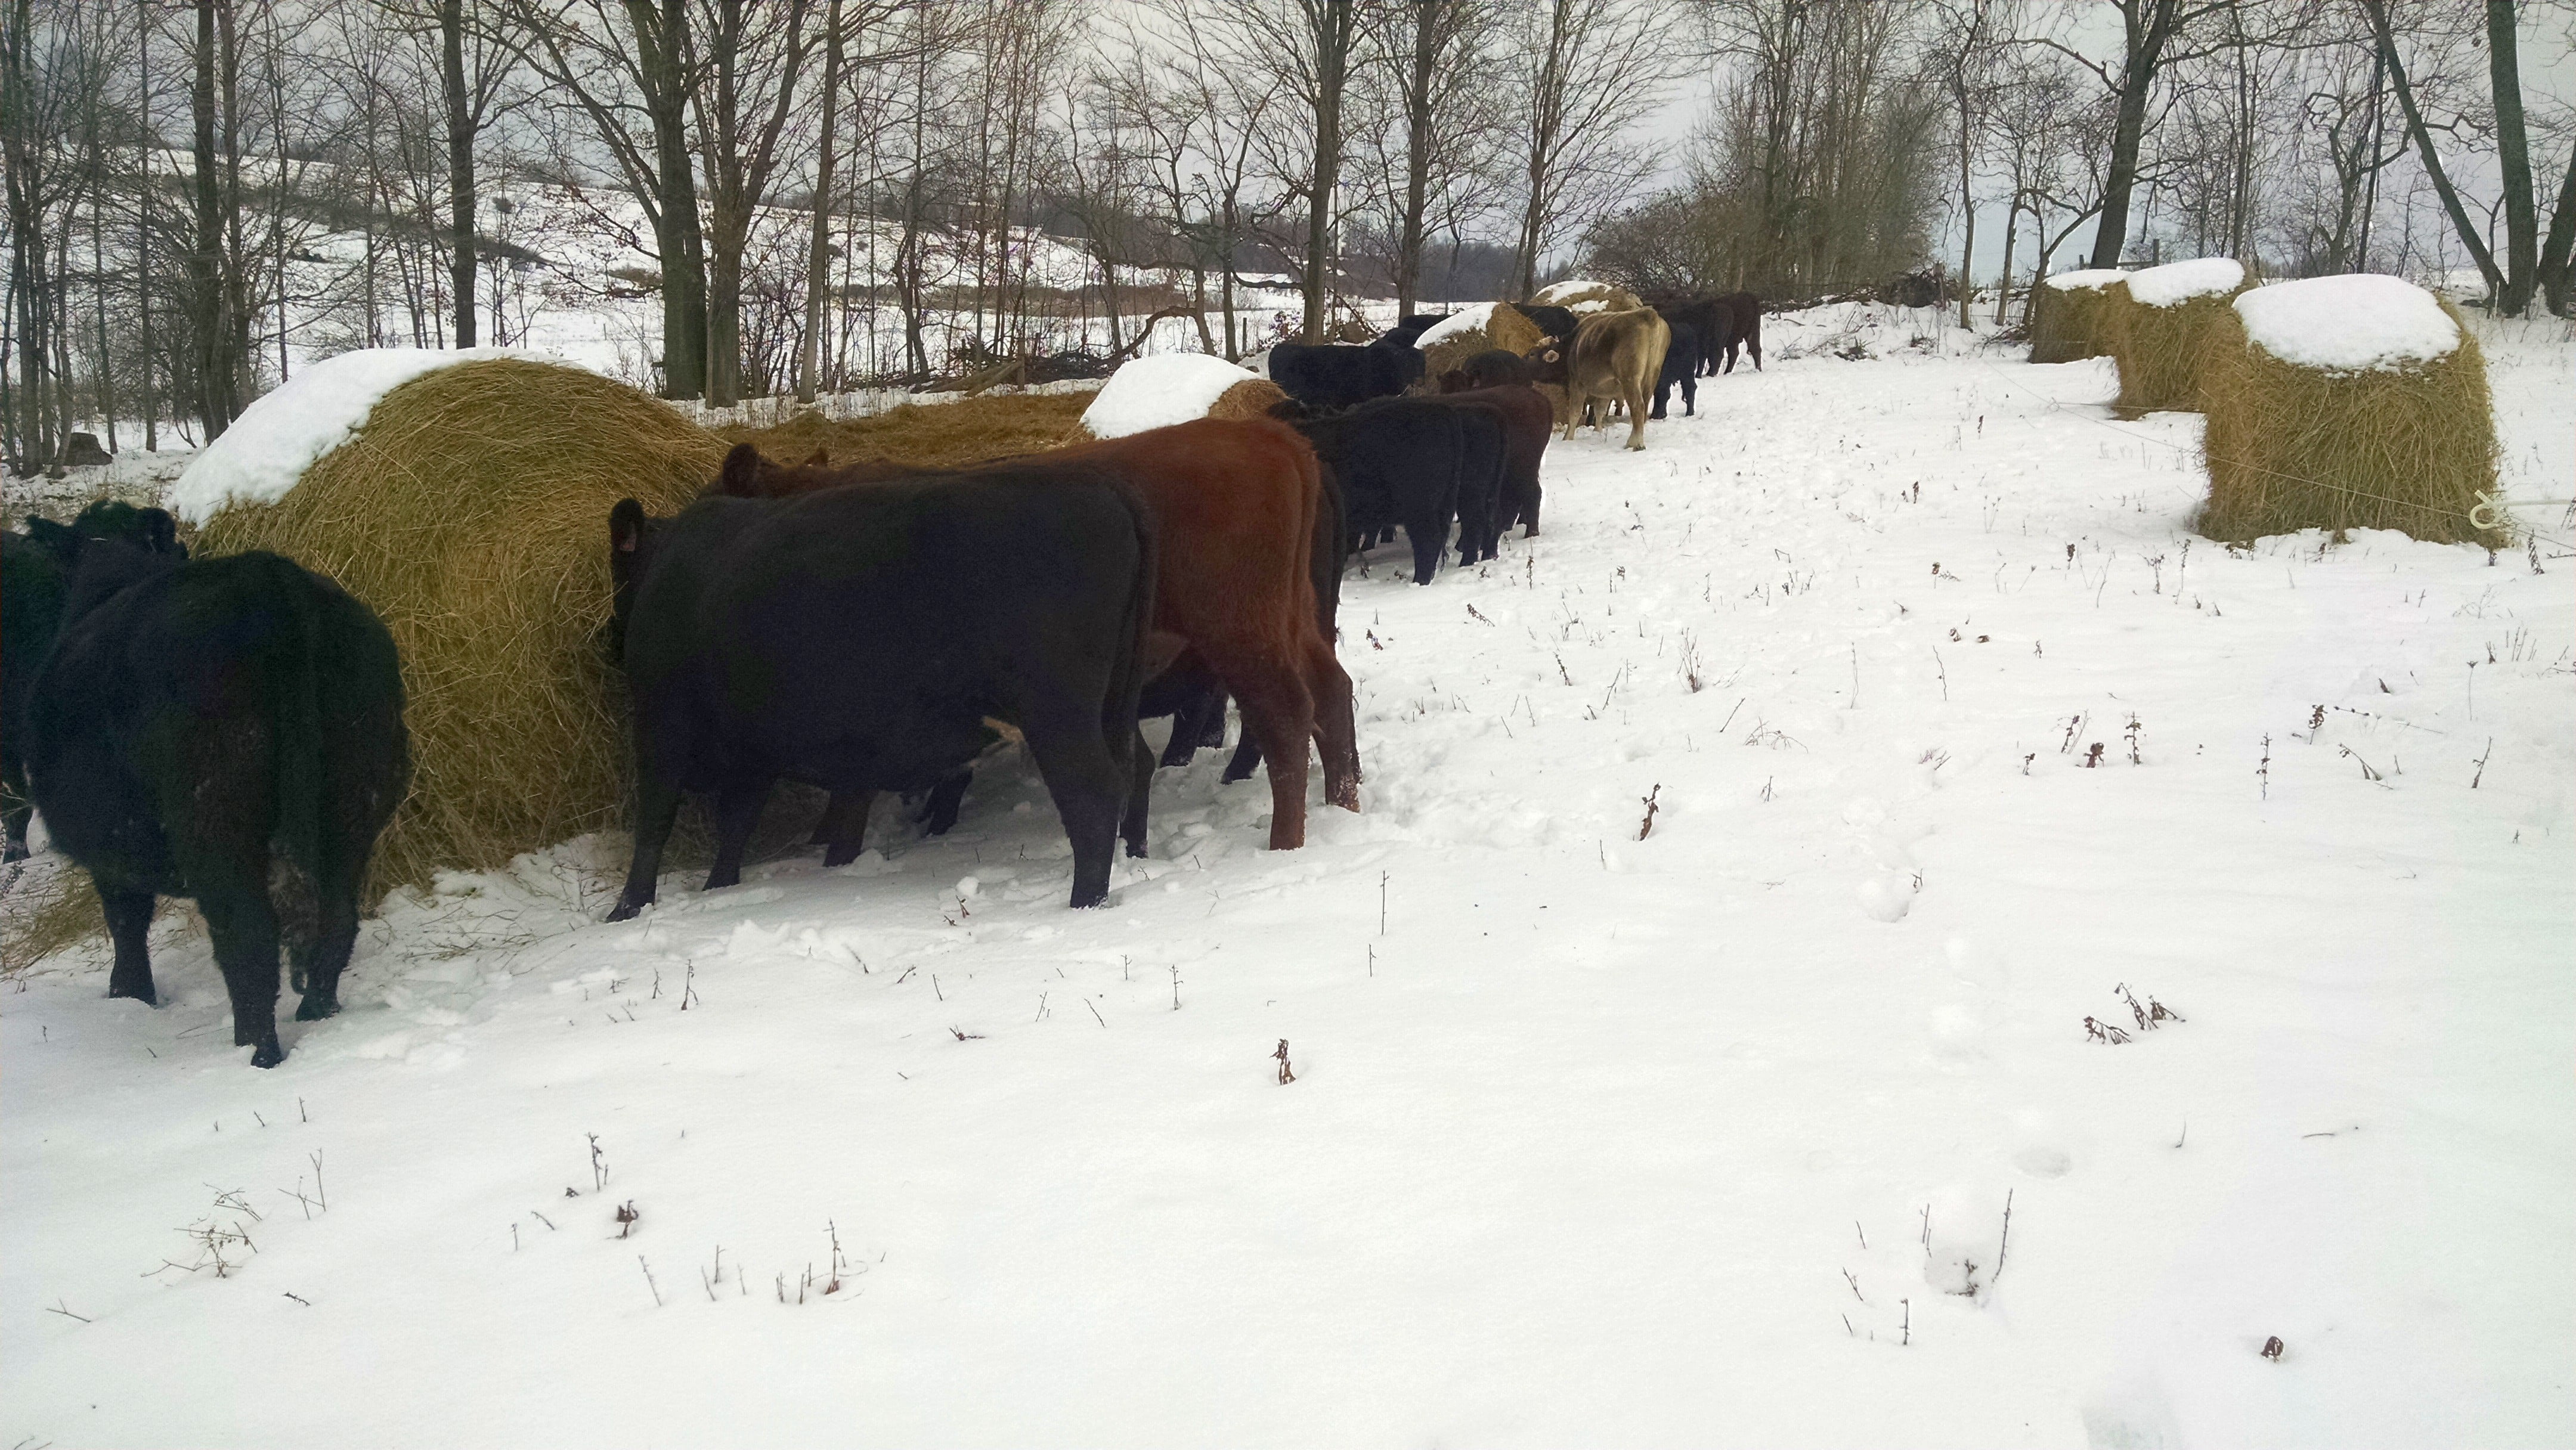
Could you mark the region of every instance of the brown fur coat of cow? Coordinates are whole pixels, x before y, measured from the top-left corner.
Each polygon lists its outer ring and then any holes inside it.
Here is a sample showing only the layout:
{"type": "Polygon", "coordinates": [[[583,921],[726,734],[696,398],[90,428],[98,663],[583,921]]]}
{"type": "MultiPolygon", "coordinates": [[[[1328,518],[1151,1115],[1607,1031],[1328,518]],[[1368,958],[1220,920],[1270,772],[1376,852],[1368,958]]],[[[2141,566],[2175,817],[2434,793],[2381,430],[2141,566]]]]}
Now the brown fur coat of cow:
{"type": "Polygon", "coordinates": [[[1587,399],[1604,400],[1598,416],[1606,426],[1611,400],[1625,405],[1632,426],[1626,448],[1642,450],[1648,412],[1671,332],[1661,316],[1648,307],[1635,310],[1597,313],[1583,318],[1578,325],[1568,366],[1562,437],[1570,441],[1587,399]]]}

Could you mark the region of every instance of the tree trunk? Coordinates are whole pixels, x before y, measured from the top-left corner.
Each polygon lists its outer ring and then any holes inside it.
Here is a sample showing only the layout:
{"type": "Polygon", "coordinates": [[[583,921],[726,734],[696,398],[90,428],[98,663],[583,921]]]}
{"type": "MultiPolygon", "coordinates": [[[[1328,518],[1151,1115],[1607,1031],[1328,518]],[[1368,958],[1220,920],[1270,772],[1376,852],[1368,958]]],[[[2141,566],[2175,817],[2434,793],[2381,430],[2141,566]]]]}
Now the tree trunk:
{"type": "Polygon", "coordinates": [[[638,66],[647,81],[645,102],[654,132],[655,180],[659,203],[654,224],[662,268],[664,395],[685,401],[703,396],[708,386],[708,274],[686,115],[689,94],[687,0],[673,0],[659,8],[640,0],[627,0],[628,12],[643,47],[638,66]]]}
{"type": "Polygon", "coordinates": [[[2576,150],[2571,150],[2569,169],[2556,201],[2547,238],[2540,252],[2535,274],[2549,311],[2561,317],[2570,315],[2571,250],[2576,250],[2576,150]]]}
{"type": "Polygon", "coordinates": [[[2490,298],[2501,301],[2505,281],[2487,244],[2472,221],[2451,182],[2426,129],[2391,31],[2385,0],[2362,0],[2386,62],[2389,78],[2409,130],[2415,140],[2423,166],[2462,243],[2478,267],[2488,287],[2490,298]]]}
{"type": "Polygon", "coordinates": [[[2519,72],[2514,0],[2487,0],[2490,69],[2507,234],[2505,286],[2496,301],[2499,315],[2520,316],[2526,312],[2536,281],[2538,231],[2519,72]]]}
{"type": "Polygon", "coordinates": [[[813,195],[804,316],[796,373],[795,392],[799,403],[812,404],[817,394],[817,366],[824,319],[824,299],[829,277],[830,251],[829,237],[837,105],[844,38],[842,31],[843,0],[830,0],[825,23],[825,56],[816,187],[813,195]]]}
{"type": "Polygon", "coordinates": [[[136,260],[144,445],[147,452],[157,450],[157,400],[154,387],[154,362],[152,316],[152,274],[150,259],[151,156],[156,144],[151,107],[149,38],[154,26],[149,11],[138,8],[138,56],[137,105],[142,137],[138,150],[139,176],[136,198],[135,256],[136,260]]]}
{"type": "Polygon", "coordinates": [[[2020,209],[2019,198],[2015,197],[2008,205],[2005,240],[2003,246],[2001,271],[1999,276],[1998,299],[1994,314],[1994,325],[1999,328],[2005,326],[2008,319],[2013,277],[2012,267],[2016,248],[2018,215],[2020,209]]]}
{"type": "Polygon", "coordinates": [[[1441,47],[1442,6],[1429,0],[1418,0],[1413,7],[1414,35],[1405,82],[1407,149],[1405,186],[1394,265],[1399,317],[1419,311],[1425,237],[1424,215],[1427,203],[1434,124],[1430,97],[1441,47]]]}
{"type": "Polygon", "coordinates": [[[1309,187],[1305,269],[1304,340],[1310,344],[1324,343],[1329,314],[1331,270],[1329,249],[1342,148],[1341,112],[1355,18],[1351,0],[1303,0],[1316,52],[1313,164],[1309,187]]]}
{"type": "Polygon", "coordinates": [[[226,343],[228,328],[222,242],[224,223],[216,154],[216,0],[197,0],[197,36],[191,97],[195,210],[193,244],[189,264],[191,326],[198,392],[197,408],[209,442],[220,436],[237,412],[231,385],[235,373],[226,343]]]}
{"type": "Polygon", "coordinates": [[[464,64],[464,0],[435,0],[441,41],[451,219],[451,289],[455,300],[453,344],[459,350],[476,346],[476,183],[474,147],[477,132],[464,64]]]}
{"type": "Polygon", "coordinates": [[[2132,0],[2122,6],[2128,54],[2118,93],[2118,108],[2108,169],[2090,266],[2115,269],[2127,242],[2128,217],[2149,100],[2179,0],[2132,0]]]}

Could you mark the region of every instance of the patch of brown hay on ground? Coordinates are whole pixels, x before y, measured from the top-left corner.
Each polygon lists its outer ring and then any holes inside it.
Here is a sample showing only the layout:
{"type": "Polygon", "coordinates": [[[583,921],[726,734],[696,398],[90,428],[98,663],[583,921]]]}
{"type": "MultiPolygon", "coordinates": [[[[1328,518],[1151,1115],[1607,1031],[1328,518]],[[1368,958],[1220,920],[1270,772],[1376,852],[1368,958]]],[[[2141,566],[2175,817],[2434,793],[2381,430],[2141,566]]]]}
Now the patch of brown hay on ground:
{"type": "Polygon", "coordinates": [[[1097,391],[1071,393],[972,397],[931,405],[904,404],[874,417],[833,421],[810,409],[768,428],[731,427],[717,431],[725,443],[751,442],[771,461],[791,465],[805,462],[820,447],[835,464],[875,461],[949,467],[1050,449],[1066,443],[1097,391]]]}
{"type": "Polygon", "coordinates": [[[1514,307],[1496,303],[1484,328],[1470,328],[1445,338],[1423,350],[1425,365],[1423,389],[1435,390],[1443,373],[1462,367],[1467,359],[1487,350],[1498,349],[1520,356],[1539,344],[1544,335],[1536,324],[1514,307]]]}
{"type": "Polygon", "coordinates": [[[2203,404],[2202,364],[2210,355],[2213,334],[2237,327],[2231,301],[2245,289],[2196,296],[2169,307],[2152,307],[2136,301],[2126,286],[2105,290],[2106,299],[2097,315],[2096,337],[2117,365],[2121,389],[2113,407],[2120,416],[2134,418],[2147,412],[2166,410],[2201,411],[2203,404]]]}
{"type": "Polygon", "coordinates": [[[2033,294],[2030,325],[2030,363],[2065,363],[2103,355],[2106,351],[2101,335],[2104,316],[2109,311],[2113,292],[2126,299],[2126,284],[2115,282],[2102,287],[2064,290],[2044,284],[2033,294]]]}
{"type": "Polygon", "coordinates": [[[383,617],[401,653],[413,768],[412,788],[378,846],[370,895],[392,885],[425,883],[439,869],[487,869],[585,832],[624,824],[630,763],[622,681],[606,653],[611,604],[606,518],[617,500],[634,496],[653,514],[676,513],[713,478],[725,446],[662,402],[586,370],[519,360],[485,360],[437,370],[387,393],[358,433],[316,462],[282,501],[224,509],[198,533],[205,554],[271,549],[334,579],[383,617]]]}
{"type": "Polygon", "coordinates": [[[2468,519],[2478,491],[2495,487],[2499,452],[2482,352],[2464,326],[2458,348],[2443,358],[2390,370],[2330,372],[2290,365],[2250,343],[2232,309],[2202,338],[2199,364],[2207,421],[2203,444],[2211,492],[2194,526],[2211,539],[2236,542],[2307,529],[2391,528],[2431,542],[2470,542],[2497,549],[2510,542],[2504,530],[2476,530],[2468,519]]]}

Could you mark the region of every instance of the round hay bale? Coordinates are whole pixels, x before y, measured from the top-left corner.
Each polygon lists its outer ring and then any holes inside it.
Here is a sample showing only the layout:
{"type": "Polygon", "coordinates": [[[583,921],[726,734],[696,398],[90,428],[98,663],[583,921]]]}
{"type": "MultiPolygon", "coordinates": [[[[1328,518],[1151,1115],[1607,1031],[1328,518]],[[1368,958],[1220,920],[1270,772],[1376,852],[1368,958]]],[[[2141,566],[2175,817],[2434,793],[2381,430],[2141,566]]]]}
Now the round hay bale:
{"type": "Polygon", "coordinates": [[[1422,333],[1414,343],[1425,359],[1424,390],[1436,388],[1438,378],[1447,371],[1461,367],[1468,358],[1492,348],[1523,356],[1545,336],[1534,323],[1514,308],[1486,302],[1463,310],[1422,333]]]}
{"type": "Polygon", "coordinates": [[[2495,488],[2500,454],[2482,352],[2450,303],[2397,278],[2356,275],[2282,283],[2240,296],[2202,336],[2199,366],[2207,424],[2203,444],[2211,492],[2194,526],[2210,538],[2231,542],[2308,529],[2390,528],[2433,542],[2469,542],[2500,549],[2510,541],[2505,528],[2478,529],[2470,519],[2480,491],[2495,488]]]}
{"type": "Polygon", "coordinates": [[[1250,381],[1264,381],[1244,368],[1213,355],[1197,353],[1164,353],[1134,358],[1121,365],[1082,412],[1079,428],[1071,441],[1118,438],[1146,430],[1204,418],[1229,392],[1250,381]]]}
{"type": "Polygon", "coordinates": [[[272,549],[332,578],[382,616],[400,649],[413,763],[412,789],[376,848],[373,888],[428,881],[440,869],[487,869],[582,833],[623,824],[630,767],[622,684],[606,654],[611,592],[605,518],[618,499],[634,496],[653,514],[676,513],[714,476],[725,446],[665,404],[612,380],[576,368],[522,360],[484,360],[440,369],[386,392],[358,432],[320,457],[278,501],[225,506],[201,527],[195,546],[208,555],[272,549]]]}
{"type": "Polygon", "coordinates": [[[2048,276],[2031,298],[2029,362],[2038,363],[2063,363],[2104,355],[2100,337],[2101,318],[2113,295],[2123,290],[2127,273],[2112,269],[2090,269],[2048,276]]]}
{"type": "Polygon", "coordinates": [[[1565,307],[1579,314],[1637,310],[1645,304],[1635,294],[1613,284],[1590,280],[1570,279],[1543,288],[1529,300],[1535,304],[1565,307]]]}
{"type": "Polygon", "coordinates": [[[2146,269],[2129,274],[2121,288],[2107,290],[2096,333],[2117,364],[2121,387],[2114,409],[2127,418],[2158,410],[2200,410],[2203,392],[2198,373],[2213,329],[2224,326],[2229,303],[2247,287],[2243,266],[2227,258],[2203,258],[2146,269]]]}
{"type": "Polygon", "coordinates": [[[1286,400],[1288,395],[1268,378],[1250,378],[1230,385],[1212,404],[1206,416],[1213,419],[1236,420],[1268,417],[1273,406],[1286,400]]]}

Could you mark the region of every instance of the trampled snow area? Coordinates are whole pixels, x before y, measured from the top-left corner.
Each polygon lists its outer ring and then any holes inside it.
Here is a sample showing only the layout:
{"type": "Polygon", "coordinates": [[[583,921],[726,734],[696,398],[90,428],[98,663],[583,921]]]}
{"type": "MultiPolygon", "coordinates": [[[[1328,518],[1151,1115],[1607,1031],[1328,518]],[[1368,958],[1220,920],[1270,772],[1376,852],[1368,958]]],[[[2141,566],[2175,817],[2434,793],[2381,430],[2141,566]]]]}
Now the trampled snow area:
{"type": "Polygon", "coordinates": [[[464,349],[382,348],[346,352],[296,370],[286,382],[253,401],[223,434],[201,450],[170,490],[167,506],[181,519],[201,524],[229,503],[267,503],[284,496],[309,466],[356,431],[387,392],[428,372],[466,362],[500,358],[557,359],[512,348],[464,349]]]}
{"type": "Polygon", "coordinates": [[[2459,345],[2460,329],[2430,292],[2398,277],[2376,274],[2351,274],[2275,283],[2247,292],[2233,302],[2251,341],[2273,356],[2296,365],[2334,371],[2374,370],[2446,356],[2459,345]]]}
{"type": "Polygon", "coordinates": [[[1082,416],[1082,425],[1097,438],[1115,438],[1203,417],[1228,388],[1256,375],[1221,358],[1205,354],[1171,353],[1135,358],[1121,365],[1103,385],[1082,416]]]}
{"type": "MultiPolygon", "coordinates": [[[[2560,508],[2523,512],[2551,542],[2498,557],[2381,534],[2282,538],[2234,555],[2186,531],[2203,486],[2188,415],[2110,422],[2107,361],[2044,368],[1961,350],[1930,312],[1785,325],[1817,349],[1708,382],[1698,416],[1551,445],[1545,535],[1418,589],[1392,546],[1345,585],[1342,655],[1359,683],[1366,812],[1314,808],[1306,850],[1263,851],[1265,784],[1220,785],[1218,754],[1157,778],[1151,859],[1122,863],[1108,909],[1066,911],[1067,848],[1032,771],[986,770],[945,839],[879,814],[880,853],[835,872],[802,852],[715,894],[674,875],[648,919],[604,926],[624,842],[587,840],[393,906],[363,937],[338,1019],[292,1029],[283,1067],[248,1069],[201,937],[162,928],[159,1010],[103,999],[104,964],[49,963],[0,999],[0,1442],[68,1445],[2563,1445],[2576,1438],[2576,956],[2571,570],[2560,508]],[[1925,352],[1847,363],[1821,349],[1919,331],[1925,352]],[[242,1224],[220,1278],[186,1230],[242,1224]],[[2144,1030],[2119,992],[2180,1014],[2144,1030]]],[[[2566,488],[2564,328],[2489,345],[2514,495],[2566,488]]]]}
{"type": "Polygon", "coordinates": [[[2244,283],[2244,265],[2231,258],[2215,257],[2187,260],[2139,270],[2127,275],[2128,293],[2136,302],[2153,307],[2171,307],[2198,296],[2225,293],[2244,283]]]}

